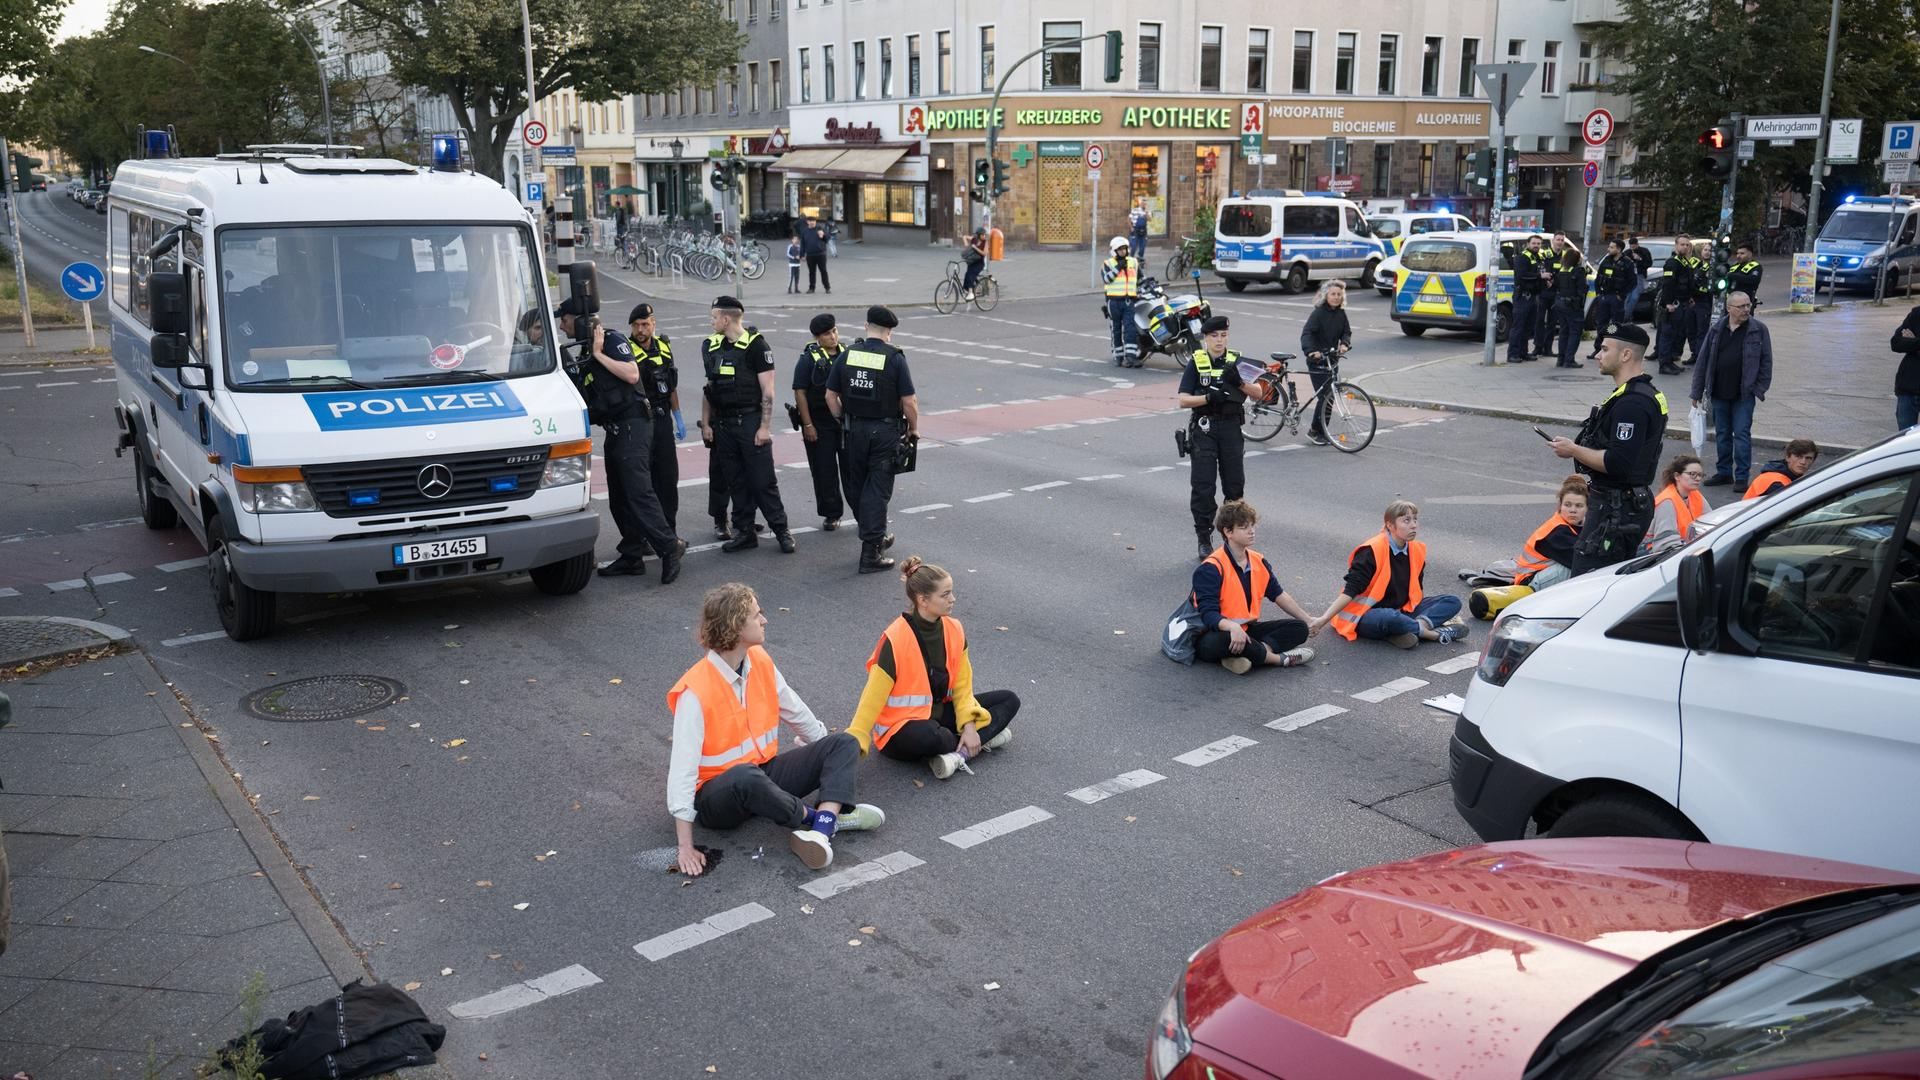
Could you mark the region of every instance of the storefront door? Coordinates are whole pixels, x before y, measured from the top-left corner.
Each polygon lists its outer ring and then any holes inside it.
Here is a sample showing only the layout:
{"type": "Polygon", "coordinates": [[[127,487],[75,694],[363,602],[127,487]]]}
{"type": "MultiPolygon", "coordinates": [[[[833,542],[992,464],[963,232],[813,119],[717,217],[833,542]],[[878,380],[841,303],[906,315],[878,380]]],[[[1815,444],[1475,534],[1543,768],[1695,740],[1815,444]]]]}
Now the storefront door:
{"type": "Polygon", "coordinates": [[[928,221],[935,239],[943,241],[958,234],[953,214],[953,173],[948,170],[934,170],[929,175],[928,204],[928,221]]]}
{"type": "Polygon", "coordinates": [[[1167,199],[1168,189],[1165,157],[1166,151],[1162,146],[1136,144],[1131,148],[1129,200],[1129,210],[1135,201],[1144,199],[1149,216],[1149,235],[1155,237],[1167,236],[1167,199]]]}
{"type": "Polygon", "coordinates": [[[1087,219],[1083,200],[1086,170],[1082,157],[1084,149],[1080,142],[1040,142],[1039,147],[1037,186],[1037,239],[1040,244],[1080,245],[1087,242],[1087,219]]]}

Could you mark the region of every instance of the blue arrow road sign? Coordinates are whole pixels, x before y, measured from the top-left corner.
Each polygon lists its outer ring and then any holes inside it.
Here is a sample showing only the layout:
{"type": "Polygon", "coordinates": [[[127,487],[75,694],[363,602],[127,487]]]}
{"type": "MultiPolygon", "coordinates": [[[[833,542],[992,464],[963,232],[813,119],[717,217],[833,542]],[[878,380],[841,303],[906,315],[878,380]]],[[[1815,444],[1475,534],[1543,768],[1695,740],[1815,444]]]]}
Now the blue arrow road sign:
{"type": "Polygon", "coordinates": [[[106,275],[97,265],[82,261],[69,264],[63,270],[60,276],[61,285],[67,297],[77,302],[87,302],[98,297],[105,287],[106,275]]]}

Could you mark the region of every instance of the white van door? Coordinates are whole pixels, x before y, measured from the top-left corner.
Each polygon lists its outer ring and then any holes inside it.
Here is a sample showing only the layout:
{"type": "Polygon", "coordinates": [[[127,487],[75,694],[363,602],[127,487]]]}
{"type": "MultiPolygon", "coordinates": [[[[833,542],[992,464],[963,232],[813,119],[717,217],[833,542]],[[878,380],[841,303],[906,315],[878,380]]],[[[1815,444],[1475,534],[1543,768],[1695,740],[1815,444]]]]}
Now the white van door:
{"type": "Polygon", "coordinates": [[[1920,834],[1904,805],[1920,776],[1920,525],[1913,520],[1917,478],[1911,455],[1877,477],[1867,478],[1780,517],[1740,543],[1716,551],[1715,578],[1731,596],[1719,652],[1688,655],[1682,677],[1681,702],[1683,747],[1679,807],[1712,841],[1920,871],[1920,834]]]}

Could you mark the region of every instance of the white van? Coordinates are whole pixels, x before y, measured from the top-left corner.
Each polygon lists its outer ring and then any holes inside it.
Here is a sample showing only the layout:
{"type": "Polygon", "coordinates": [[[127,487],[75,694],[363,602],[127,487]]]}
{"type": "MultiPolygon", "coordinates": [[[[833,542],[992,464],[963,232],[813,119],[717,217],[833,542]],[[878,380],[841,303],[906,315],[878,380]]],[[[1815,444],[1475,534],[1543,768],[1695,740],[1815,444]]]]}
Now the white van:
{"type": "Polygon", "coordinates": [[[322,158],[310,151],[128,161],[115,174],[109,215],[110,313],[120,450],[131,450],[137,498],[145,524],[159,530],[183,521],[207,548],[218,613],[229,636],[242,641],[271,631],[277,593],[361,592],[529,571],[537,588],[554,595],[578,592],[591,577],[598,518],[587,495],[591,446],[583,400],[561,368],[537,243],[528,215],[510,194],[485,177],[382,160],[322,158]]]}
{"type": "Polygon", "coordinates": [[[1835,282],[1839,287],[1873,289],[1885,264],[1888,292],[1898,288],[1920,267],[1920,245],[1916,245],[1916,229],[1920,227],[1920,200],[1903,196],[1849,197],[1828,218],[1814,244],[1817,283],[1822,287],[1835,282]]]}
{"type": "Polygon", "coordinates": [[[1692,838],[1920,872],[1920,835],[1906,809],[1920,774],[1920,429],[1864,449],[1767,498],[1718,507],[1699,520],[1687,547],[1578,577],[1509,606],[1494,625],[1451,741],[1449,771],[1456,809],[1488,841],[1521,838],[1532,828],[1551,836],[1631,835],[1692,838]]]}
{"type": "Polygon", "coordinates": [[[1256,191],[1223,200],[1217,210],[1214,255],[1215,273],[1225,280],[1229,290],[1238,293],[1254,282],[1279,282],[1290,292],[1305,292],[1313,280],[1358,279],[1361,288],[1373,288],[1373,273],[1384,255],[1358,205],[1340,196],[1289,191],[1256,191]]]}
{"type": "Polygon", "coordinates": [[[1430,233],[1447,233],[1472,231],[1477,227],[1469,217],[1446,210],[1428,211],[1373,212],[1366,217],[1372,234],[1387,256],[1398,254],[1408,239],[1430,233]]]}

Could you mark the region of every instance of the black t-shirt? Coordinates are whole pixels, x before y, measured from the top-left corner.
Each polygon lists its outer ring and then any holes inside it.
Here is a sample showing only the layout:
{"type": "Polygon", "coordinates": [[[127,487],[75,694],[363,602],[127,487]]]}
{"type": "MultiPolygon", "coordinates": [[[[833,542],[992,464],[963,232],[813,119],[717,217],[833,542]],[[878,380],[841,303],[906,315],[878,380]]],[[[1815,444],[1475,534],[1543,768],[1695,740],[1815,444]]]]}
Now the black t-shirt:
{"type": "Polygon", "coordinates": [[[880,339],[859,339],[846,349],[834,364],[827,388],[841,397],[844,415],[859,418],[897,419],[903,416],[900,399],[915,393],[904,352],[880,339]]]}
{"type": "Polygon", "coordinates": [[[1738,328],[1731,328],[1721,336],[1713,360],[1711,380],[1711,395],[1713,399],[1733,401],[1741,397],[1744,346],[1750,321],[1742,323],[1738,328]]]}
{"type": "Polygon", "coordinates": [[[1232,401],[1227,404],[1207,404],[1192,410],[1195,417],[1210,416],[1238,423],[1244,420],[1243,402],[1245,398],[1242,381],[1238,368],[1239,354],[1230,349],[1216,362],[1204,349],[1196,352],[1183,371],[1177,393],[1189,395],[1203,395],[1211,387],[1217,384],[1227,387],[1231,392],[1232,401]],[[1205,374],[1200,370],[1203,362],[1213,369],[1213,374],[1205,374]]]}
{"type": "Polygon", "coordinates": [[[764,337],[753,331],[749,331],[736,341],[727,342],[722,334],[709,335],[702,343],[702,361],[707,380],[705,391],[714,408],[724,413],[759,411],[762,397],[758,381],[759,374],[776,370],[769,347],[764,337]]]}
{"type": "Polygon", "coordinates": [[[1651,375],[1641,374],[1622,385],[1593,413],[1577,441],[1579,445],[1604,450],[1604,472],[1594,473],[1582,468],[1595,488],[1630,489],[1650,486],[1656,473],[1668,417],[1663,396],[1653,387],[1651,375]]]}
{"type": "Polygon", "coordinates": [[[830,423],[833,417],[823,414],[826,407],[825,394],[834,369],[847,352],[845,345],[830,354],[816,342],[805,345],[795,368],[791,388],[804,391],[811,415],[816,424],[825,421],[830,423]]]}

